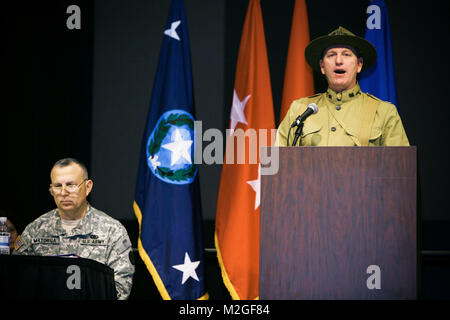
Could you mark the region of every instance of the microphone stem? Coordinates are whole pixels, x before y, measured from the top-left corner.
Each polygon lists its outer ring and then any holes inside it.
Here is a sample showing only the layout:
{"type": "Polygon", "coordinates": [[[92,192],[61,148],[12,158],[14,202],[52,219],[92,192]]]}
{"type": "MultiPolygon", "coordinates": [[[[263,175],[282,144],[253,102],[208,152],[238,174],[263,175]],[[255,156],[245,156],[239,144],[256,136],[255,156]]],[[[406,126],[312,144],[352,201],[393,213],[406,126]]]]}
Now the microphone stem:
{"type": "Polygon", "coordinates": [[[297,127],[292,145],[293,146],[295,146],[298,140],[301,135],[304,124],[303,121],[297,126],[297,127]]]}

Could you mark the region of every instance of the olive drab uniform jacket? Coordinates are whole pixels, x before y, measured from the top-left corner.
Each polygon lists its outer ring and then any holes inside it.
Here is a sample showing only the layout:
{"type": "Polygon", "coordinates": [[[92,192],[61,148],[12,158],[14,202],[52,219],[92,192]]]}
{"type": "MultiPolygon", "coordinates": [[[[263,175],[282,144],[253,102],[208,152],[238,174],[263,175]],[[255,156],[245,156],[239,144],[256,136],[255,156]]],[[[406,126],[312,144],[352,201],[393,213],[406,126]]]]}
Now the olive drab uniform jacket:
{"type": "MultiPolygon", "coordinates": [[[[369,104],[375,105],[374,114],[371,123],[372,127],[368,133],[368,146],[409,146],[409,142],[399,115],[394,105],[388,102],[383,101],[369,94],[361,92],[358,83],[352,88],[339,93],[329,89],[324,93],[296,100],[291,104],[290,108],[277,130],[276,146],[286,146],[289,128],[296,118],[306,110],[309,103],[315,102],[318,107],[318,112],[310,116],[305,120],[301,137],[296,145],[304,146],[362,146],[359,136],[364,112],[369,104]]],[[[294,140],[295,127],[290,131],[289,144],[291,145],[294,140]]]]}
{"type": "Polygon", "coordinates": [[[135,267],[131,243],[127,231],[119,221],[88,205],[86,214],[77,226],[67,233],[62,226],[60,217],[57,208],[41,216],[27,226],[16,242],[14,254],[46,256],[73,255],[94,260],[106,265],[114,270],[114,279],[116,288],[117,298],[121,300],[126,299],[130,294],[135,267]]]}

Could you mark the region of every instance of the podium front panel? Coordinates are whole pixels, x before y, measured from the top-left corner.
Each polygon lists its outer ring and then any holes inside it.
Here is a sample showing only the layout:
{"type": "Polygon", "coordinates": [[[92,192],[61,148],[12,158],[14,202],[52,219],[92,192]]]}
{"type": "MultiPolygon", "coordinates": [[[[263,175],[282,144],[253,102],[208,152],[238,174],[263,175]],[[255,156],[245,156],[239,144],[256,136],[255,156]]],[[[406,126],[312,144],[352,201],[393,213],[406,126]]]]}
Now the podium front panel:
{"type": "Polygon", "coordinates": [[[279,149],[279,172],[274,176],[261,176],[260,299],[416,299],[417,295],[416,182],[416,147],[286,147],[279,149]]]}
{"type": "Polygon", "coordinates": [[[93,260],[82,258],[76,258],[41,256],[14,255],[12,256],[0,256],[0,297],[5,297],[12,300],[117,300],[114,278],[114,272],[110,267],[93,260]]]}

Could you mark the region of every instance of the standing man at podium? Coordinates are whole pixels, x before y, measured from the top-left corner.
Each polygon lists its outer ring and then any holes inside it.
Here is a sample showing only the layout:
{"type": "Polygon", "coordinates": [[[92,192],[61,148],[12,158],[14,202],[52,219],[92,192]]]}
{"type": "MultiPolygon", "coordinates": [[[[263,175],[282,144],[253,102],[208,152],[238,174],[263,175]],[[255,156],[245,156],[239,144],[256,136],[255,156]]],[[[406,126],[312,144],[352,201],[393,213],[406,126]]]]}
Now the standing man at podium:
{"type": "Polygon", "coordinates": [[[355,35],[342,26],[327,35],[315,39],[305,48],[305,56],[308,63],[313,69],[321,73],[327,78],[328,88],[326,92],[293,101],[288,112],[278,128],[276,145],[283,146],[291,145],[295,137],[295,132],[299,133],[296,145],[307,146],[409,146],[409,142],[396,108],[393,104],[381,100],[368,93],[362,93],[356,78],[359,73],[375,64],[377,57],[376,49],[369,41],[355,35]],[[316,109],[310,104],[314,104],[318,107],[313,114],[305,117],[305,111],[309,109],[316,109]],[[296,130],[299,125],[303,125],[302,132],[296,130]]]}
{"type": "Polygon", "coordinates": [[[132,285],[133,276],[135,269],[131,243],[126,230],[119,221],[96,209],[88,203],[87,198],[93,187],[93,181],[89,179],[86,167],[78,160],[71,158],[66,158],[56,162],[51,171],[51,182],[49,191],[54,198],[57,208],[43,215],[28,225],[16,241],[14,254],[35,255],[44,256],[73,255],[98,261],[108,266],[114,270],[114,277],[118,299],[126,299],[129,295],[132,285]]]}

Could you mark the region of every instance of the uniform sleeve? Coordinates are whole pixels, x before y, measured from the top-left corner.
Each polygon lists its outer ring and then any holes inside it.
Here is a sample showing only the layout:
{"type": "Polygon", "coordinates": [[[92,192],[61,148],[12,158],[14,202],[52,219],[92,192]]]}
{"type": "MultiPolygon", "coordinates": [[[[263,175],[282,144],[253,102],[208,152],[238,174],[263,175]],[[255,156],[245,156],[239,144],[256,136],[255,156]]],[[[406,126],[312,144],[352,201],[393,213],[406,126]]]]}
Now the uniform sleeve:
{"type": "Polygon", "coordinates": [[[107,265],[114,270],[114,278],[116,287],[117,297],[119,300],[123,300],[127,299],[131,291],[134,272],[135,272],[134,259],[131,242],[126,230],[123,226],[120,226],[112,246],[107,265]]]}
{"type": "Polygon", "coordinates": [[[32,239],[33,229],[29,224],[22,233],[22,234],[18,236],[15,243],[15,247],[12,253],[14,255],[35,255],[35,253],[32,244],[32,239]]]}
{"type": "Polygon", "coordinates": [[[408,146],[410,145],[404,128],[400,117],[395,106],[389,103],[390,108],[386,115],[384,123],[385,123],[383,130],[382,137],[382,146],[408,146]]]}

